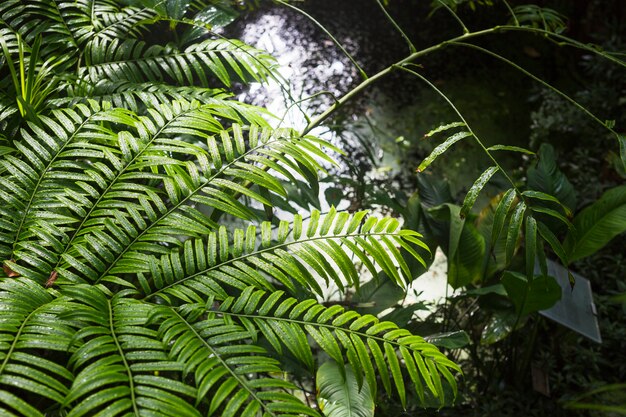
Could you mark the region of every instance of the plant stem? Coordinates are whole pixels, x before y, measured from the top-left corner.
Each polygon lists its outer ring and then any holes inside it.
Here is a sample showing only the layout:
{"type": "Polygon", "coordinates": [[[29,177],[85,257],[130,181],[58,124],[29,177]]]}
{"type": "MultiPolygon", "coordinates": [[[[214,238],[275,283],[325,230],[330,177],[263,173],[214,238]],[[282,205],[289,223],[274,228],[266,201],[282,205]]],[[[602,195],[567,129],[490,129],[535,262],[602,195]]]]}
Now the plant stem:
{"type": "Polygon", "coordinates": [[[409,47],[410,52],[413,53],[417,51],[416,47],[414,45],[406,34],[393,18],[391,16],[383,5],[380,0],[376,0],[377,3],[385,15],[386,17],[405,40],[409,47]]]}
{"type": "Polygon", "coordinates": [[[522,196],[521,191],[517,187],[513,180],[501,166],[497,160],[492,155],[484,144],[475,133],[465,119],[462,114],[447,96],[426,78],[422,75],[405,67],[401,67],[401,69],[419,78],[427,84],[443,98],[444,98],[461,119],[478,144],[498,169],[511,184],[519,196],[522,196]]]}
{"type": "Polygon", "coordinates": [[[303,131],[301,135],[305,135],[324,121],[340,107],[367,88],[375,82],[389,74],[396,69],[410,63],[423,56],[445,47],[451,43],[467,39],[497,32],[500,30],[500,26],[465,34],[459,36],[413,53],[405,58],[386,68],[365,80],[338,100],[331,106],[309,123],[303,131]]]}

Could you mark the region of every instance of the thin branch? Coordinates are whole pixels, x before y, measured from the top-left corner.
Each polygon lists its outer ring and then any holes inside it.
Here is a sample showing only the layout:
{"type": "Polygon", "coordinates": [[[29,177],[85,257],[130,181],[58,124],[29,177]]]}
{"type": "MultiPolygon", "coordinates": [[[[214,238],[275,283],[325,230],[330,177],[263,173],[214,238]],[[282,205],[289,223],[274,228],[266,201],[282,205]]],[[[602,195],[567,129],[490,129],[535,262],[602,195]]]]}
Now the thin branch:
{"type": "Polygon", "coordinates": [[[586,114],[596,122],[611,132],[620,140],[621,135],[581,104],[577,101],[559,89],[553,86],[549,83],[531,73],[516,63],[500,55],[489,50],[473,44],[453,41],[449,44],[475,49],[498,59],[506,63],[522,73],[528,76],[550,90],[556,93],[571,103],[586,114]]]}
{"type": "Polygon", "coordinates": [[[450,105],[453,110],[465,124],[467,128],[478,144],[483,150],[487,156],[491,159],[494,164],[510,183],[517,193],[521,196],[521,193],[512,179],[506,172],[495,158],[491,154],[487,148],[472,129],[467,121],[462,114],[450,99],[427,78],[417,72],[403,66],[399,68],[419,78],[429,86],[436,92],[450,105]]]}
{"type": "Polygon", "coordinates": [[[314,119],[309,124],[303,131],[301,135],[305,135],[324,121],[339,108],[356,96],[375,82],[379,80],[392,72],[397,68],[414,61],[418,58],[429,54],[439,49],[446,47],[448,43],[481,36],[488,34],[494,33],[498,31],[498,27],[487,29],[466,34],[451,39],[413,53],[408,56],[365,80],[364,81],[342,97],[335,103],[314,119]]]}
{"type": "Polygon", "coordinates": [[[464,33],[465,34],[469,34],[470,32],[469,30],[457,13],[452,10],[445,2],[441,0],[437,0],[443,7],[447,9],[447,10],[457,21],[461,26],[464,33]]]}
{"type": "Polygon", "coordinates": [[[519,20],[518,20],[516,15],[513,9],[512,8],[509,4],[507,0],[502,0],[506,7],[509,11],[511,15],[514,20],[516,26],[520,26],[519,20]]]}
{"type": "Polygon", "coordinates": [[[559,46],[571,46],[595,54],[613,62],[614,63],[626,68],[626,61],[616,58],[617,53],[610,53],[599,50],[595,47],[581,42],[560,34],[544,29],[522,26],[503,25],[494,27],[495,31],[493,32],[518,31],[534,33],[544,35],[549,40],[556,43],[559,46]]]}
{"type": "Polygon", "coordinates": [[[402,29],[392,17],[388,12],[380,0],[375,0],[387,18],[406,41],[409,47],[410,53],[413,53],[417,51],[417,50],[413,43],[402,29]]]}

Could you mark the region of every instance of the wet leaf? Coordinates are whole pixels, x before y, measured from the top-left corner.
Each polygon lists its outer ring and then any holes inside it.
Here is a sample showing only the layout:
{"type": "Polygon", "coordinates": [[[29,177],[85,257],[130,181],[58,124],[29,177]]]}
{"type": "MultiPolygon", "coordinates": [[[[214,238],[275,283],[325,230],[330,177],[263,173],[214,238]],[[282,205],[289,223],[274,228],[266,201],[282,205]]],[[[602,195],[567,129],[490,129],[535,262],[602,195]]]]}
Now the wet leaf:
{"type": "Polygon", "coordinates": [[[480,192],[484,187],[490,179],[499,169],[497,166],[491,166],[480,175],[480,176],[474,183],[466,195],[460,212],[460,215],[462,218],[468,215],[476,200],[480,192]]]}
{"type": "Polygon", "coordinates": [[[430,155],[424,159],[417,169],[417,172],[421,172],[425,170],[436,158],[445,152],[454,144],[462,139],[473,135],[469,132],[463,131],[455,134],[449,137],[441,144],[434,148],[430,155]]]}

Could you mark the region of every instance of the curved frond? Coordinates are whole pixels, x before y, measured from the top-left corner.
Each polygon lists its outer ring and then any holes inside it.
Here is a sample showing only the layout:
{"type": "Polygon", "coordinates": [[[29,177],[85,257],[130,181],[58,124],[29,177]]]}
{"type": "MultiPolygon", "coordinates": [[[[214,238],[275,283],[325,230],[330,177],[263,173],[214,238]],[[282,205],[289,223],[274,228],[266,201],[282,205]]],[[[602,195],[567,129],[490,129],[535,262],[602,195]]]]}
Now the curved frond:
{"type": "Polygon", "coordinates": [[[154,319],[162,323],[159,330],[164,344],[169,346],[169,355],[185,365],[184,374],[194,381],[197,391],[196,406],[208,408],[208,416],[232,417],[236,416],[253,417],[260,415],[276,417],[297,415],[320,416],[317,412],[305,405],[289,392],[297,389],[290,381],[270,376],[280,374],[282,370],[278,361],[268,356],[264,348],[249,343],[252,335],[246,327],[233,323],[229,318],[211,313],[205,316],[203,309],[195,305],[188,308],[176,309],[165,307],[160,307],[154,319]]]}
{"type": "Polygon", "coordinates": [[[80,201],[80,196],[67,198],[71,188],[82,189],[84,181],[93,181],[85,171],[89,165],[83,158],[89,158],[95,164],[98,158],[106,159],[106,155],[87,150],[91,146],[97,146],[98,142],[105,144],[116,141],[118,135],[105,127],[105,123],[114,123],[121,126],[134,124],[135,119],[123,110],[107,110],[92,102],[88,105],[78,105],[75,110],[67,109],[53,111],[54,119],[41,116],[42,127],[32,123],[21,131],[21,140],[14,143],[19,154],[5,156],[0,162],[2,169],[11,174],[0,177],[0,194],[2,221],[0,225],[0,253],[6,259],[12,259],[10,267],[17,273],[45,282],[53,268],[55,257],[52,253],[61,249],[64,236],[73,221],[72,210],[80,210],[72,200],[80,201]]]}
{"type": "MultiPolygon", "coordinates": [[[[407,381],[411,381],[420,399],[424,403],[426,396],[435,397],[443,406],[445,399],[444,385],[448,384],[456,396],[456,382],[452,372],[461,372],[460,368],[452,362],[433,345],[390,322],[380,322],[376,317],[369,315],[362,316],[353,311],[346,311],[338,305],[328,308],[311,299],[299,301],[293,298],[283,298],[281,291],[269,293],[249,287],[238,297],[229,297],[215,309],[206,311],[200,304],[193,308],[201,310],[195,314],[197,322],[193,325],[198,329],[206,329],[205,336],[210,338],[203,342],[208,345],[235,341],[239,344],[249,341],[245,346],[255,346],[259,338],[264,338],[280,357],[286,350],[312,371],[315,367],[314,353],[309,341],[309,337],[337,363],[348,362],[352,368],[360,387],[365,380],[375,398],[377,387],[376,378],[380,378],[388,395],[397,394],[405,406],[406,400],[407,381]]],[[[180,319],[176,319],[177,324],[163,323],[162,332],[170,331],[169,338],[164,341],[171,345],[175,337],[179,344],[172,350],[191,349],[183,358],[189,359],[199,347],[191,348],[189,338],[183,338],[170,329],[178,325],[179,331],[191,325],[179,326],[180,319]]],[[[219,362],[219,352],[212,352],[213,362],[219,362]]],[[[181,309],[187,311],[192,308],[191,304],[181,309]]],[[[172,315],[181,316],[170,309],[172,315]]]]}
{"type": "Polygon", "coordinates": [[[166,81],[181,85],[191,85],[198,84],[204,87],[211,87],[216,80],[229,87],[234,77],[242,82],[257,81],[264,81],[272,72],[275,66],[275,60],[264,51],[256,49],[237,40],[215,40],[211,39],[188,46],[185,50],[178,50],[171,45],[163,47],[159,45],[147,46],[144,42],[133,39],[117,40],[94,39],[89,45],[86,52],[86,70],[93,83],[105,79],[116,82],[127,81],[138,83],[149,81],[161,82],[166,81]]]}
{"type": "Polygon", "coordinates": [[[272,205],[260,192],[246,186],[247,180],[277,195],[285,195],[285,190],[270,170],[289,172],[276,163],[275,158],[291,169],[290,176],[316,172],[322,167],[309,152],[314,149],[321,153],[316,139],[292,137],[292,131],[275,131],[250,126],[245,140],[243,128],[235,123],[230,131],[221,130],[210,107],[178,103],[172,107],[161,107],[163,115],[151,110],[152,118],[143,118],[143,130],[138,139],[126,133],[119,137],[120,149],[114,153],[122,156],[108,176],[92,174],[103,182],[93,185],[94,192],[81,217],[74,233],[61,252],[64,262],[57,270],[60,276],[72,281],[97,282],[104,280],[118,281],[119,274],[145,272],[149,270],[150,254],[167,254],[172,246],[182,246],[181,237],[200,237],[216,229],[216,225],[206,213],[221,211],[243,219],[254,219],[256,214],[239,200],[237,193],[263,204],[272,205]],[[191,135],[205,138],[206,148],[178,139],[169,138],[168,134],[191,135]],[[219,138],[209,135],[213,129],[219,130],[219,138]]]}
{"type": "Polygon", "coordinates": [[[273,234],[268,222],[260,224],[258,237],[256,226],[249,226],[247,230],[235,230],[231,237],[224,227],[208,235],[206,242],[199,240],[187,240],[182,248],[160,257],[145,259],[146,275],[141,275],[137,286],[147,298],[157,296],[170,302],[174,299],[186,302],[199,302],[210,295],[222,300],[227,294],[226,288],[235,288],[240,291],[249,286],[272,291],[277,285],[295,293],[297,286],[307,288],[317,294],[322,295],[322,282],[326,285],[332,282],[342,289],[346,286],[360,286],[360,272],[355,264],[356,259],[376,277],[380,268],[401,287],[414,279],[399,248],[403,249],[420,262],[424,262],[412,245],[428,248],[420,239],[421,235],[410,230],[400,230],[398,221],[394,219],[365,218],[367,212],[360,212],[351,216],[346,213],[337,213],[333,208],[330,213],[323,217],[315,210],[309,222],[304,228],[299,214],[291,225],[283,221],[273,234]]]}
{"type": "Polygon", "coordinates": [[[0,25],[8,28],[15,33],[19,33],[30,44],[37,36],[45,31],[50,35],[46,37],[54,44],[60,40],[72,40],[71,35],[54,0],[5,0],[0,5],[0,25]]]}
{"type": "MultiPolygon", "coordinates": [[[[19,34],[23,40],[27,51],[31,50],[36,38],[43,35],[45,39],[40,50],[40,56],[43,61],[50,60],[63,61],[63,65],[57,68],[58,72],[67,70],[77,62],[78,57],[77,42],[72,33],[66,19],[71,17],[61,9],[55,0],[5,0],[0,5],[0,36],[11,39],[19,34]]],[[[11,46],[9,41],[9,50],[14,51],[11,46]]]]}
{"type": "Polygon", "coordinates": [[[145,26],[153,22],[156,13],[150,9],[127,6],[123,6],[120,2],[111,0],[64,0],[59,2],[58,6],[67,21],[67,25],[78,45],[82,46],[97,38],[110,40],[117,39],[125,39],[131,37],[139,37],[145,26]]]}
{"type": "Polygon", "coordinates": [[[85,83],[67,85],[68,97],[50,100],[51,107],[73,107],[79,103],[86,103],[92,100],[102,104],[109,101],[115,107],[124,108],[143,115],[147,108],[153,108],[158,110],[161,106],[169,105],[172,101],[197,101],[202,104],[211,105],[216,115],[221,115],[226,119],[246,124],[255,124],[263,126],[267,124],[263,117],[268,114],[264,109],[229,99],[232,95],[221,89],[217,89],[194,87],[175,87],[162,83],[134,83],[125,81],[113,82],[106,80],[102,80],[95,84],[85,83]]]}
{"type": "Polygon", "coordinates": [[[67,321],[60,319],[59,315],[71,309],[72,305],[65,300],[54,297],[34,281],[23,278],[0,280],[0,309],[3,315],[0,324],[0,413],[4,415],[43,416],[46,409],[56,409],[66,395],[74,375],[63,366],[67,359],[67,352],[71,346],[73,332],[67,321]]]}
{"type": "Polygon", "coordinates": [[[69,367],[77,375],[62,402],[68,417],[93,416],[142,415],[153,415],[178,417],[189,416],[197,417],[201,415],[194,407],[192,401],[196,396],[196,389],[182,382],[177,377],[183,369],[183,365],[169,359],[164,345],[159,338],[157,332],[146,325],[152,306],[134,300],[116,297],[110,298],[94,287],[74,286],[67,289],[66,294],[81,302],[66,317],[80,324],[75,339],[81,343],[69,360],[69,367]]]}

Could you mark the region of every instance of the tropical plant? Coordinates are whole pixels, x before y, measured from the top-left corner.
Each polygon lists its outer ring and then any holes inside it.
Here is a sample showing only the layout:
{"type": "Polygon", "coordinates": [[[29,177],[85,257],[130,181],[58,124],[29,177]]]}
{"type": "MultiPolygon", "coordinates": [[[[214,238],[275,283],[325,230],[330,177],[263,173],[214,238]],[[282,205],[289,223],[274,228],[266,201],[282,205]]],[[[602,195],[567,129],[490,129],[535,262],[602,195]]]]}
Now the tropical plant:
{"type": "MultiPolygon", "coordinates": [[[[372,279],[369,286],[403,289],[428,266],[429,243],[444,247],[448,256],[451,284],[456,287],[482,286],[486,275],[500,279],[498,293],[510,297],[508,327],[513,330],[527,315],[556,301],[555,282],[546,273],[544,244],[567,266],[570,259],[606,244],[606,235],[589,244],[588,237],[621,220],[620,211],[602,206],[580,215],[590,234],[571,235],[565,249],[556,236],[572,227],[568,202],[547,179],[532,185],[531,176],[564,182],[546,158],[539,159],[525,188],[512,179],[494,156],[499,151],[535,154],[523,148],[497,145],[487,148],[451,101],[420,72],[414,61],[446,46],[470,48],[494,57],[551,87],[515,63],[469,41],[504,31],[534,33],[626,65],[618,56],[566,38],[559,32],[561,17],[537,8],[511,9],[513,24],[471,32],[452,8],[446,7],[461,25],[463,35],[418,51],[394,21],[410,47],[411,55],[370,77],[356,64],[364,81],[300,130],[270,127],[265,110],[233,101],[223,87],[276,77],[274,60],[264,52],[212,33],[210,27],[230,21],[233,9],[228,2],[138,1],[127,7],[114,0],[10,0],[0,5],[0,30],[3,52],[0,106],[4,133],[0,171],[0,252],[4,259],[0,298],[5,317],[1,322],[0,407],[9,415],[201,415],[242,416],[319,415],[373,414],[370,400],[382,392],[399,399],[402,407],[450,405],[456,396],[459,367],[432,344],[454,348],[468,338],[458,333],[425,339],[389,321],[319,300],[330,285],[365,299],[363,275],[372,279]],[[318,176],[341,150],[310,133],[349,99],[395,69],[415,76],[449,102],[461,120],[432,130],[427,137],[452,132],[417,168],[421,172],[458,141],[474,140],[493,163],[472,185],[462,206],[442,201],[433,205],[415,198],[404,219],[413,229],[430,228],[428,239],[389,217],[379,219],[365,211],[320,213],[303,200],[297,208],[288,191],[290,183],[317,190],[318,176]],[[494,205],[490,226],[475,225],[472,209],[485,185],[498,174],[511,184],[494,205]],[[359,395],[363,402],[339,401],[341,392],[359,395]],[[319,408],[309,399],[316,375],[319,408]],[[292,215],[280,219],[273,208],[279,207],[292,215]],[[523,255],[520,269],[513,267],[518,253],[523,255]],[[537,258],[541,274],[534,274],[537,258]]],[[[614,133],[621,148],[621,163],[626,164],[626,138],[563,93],[551,88],[614,133]]],[[[610,207],[621,207],[621,193],[604,198],[610,207]]]]}

